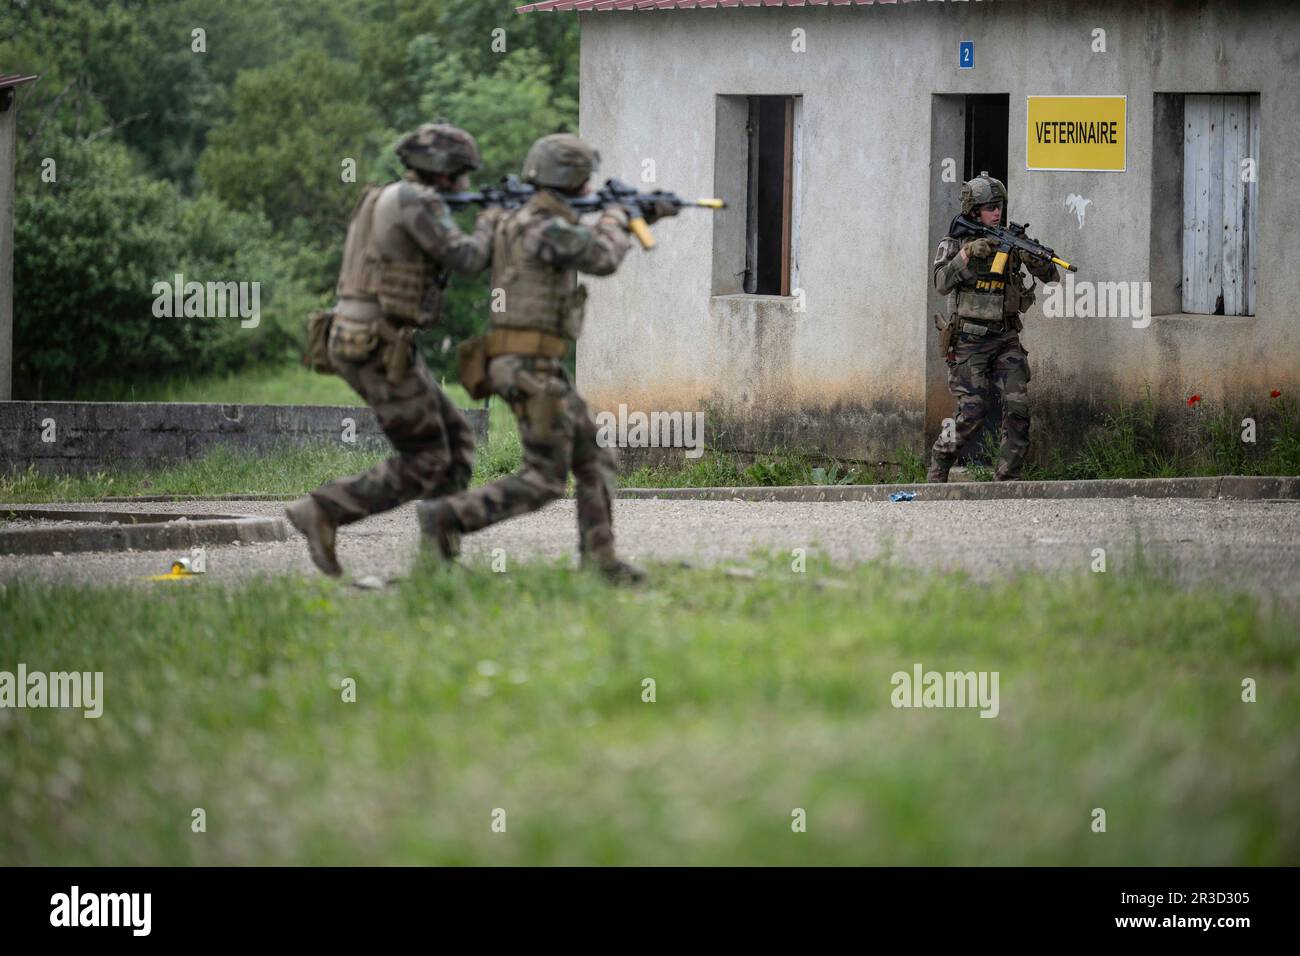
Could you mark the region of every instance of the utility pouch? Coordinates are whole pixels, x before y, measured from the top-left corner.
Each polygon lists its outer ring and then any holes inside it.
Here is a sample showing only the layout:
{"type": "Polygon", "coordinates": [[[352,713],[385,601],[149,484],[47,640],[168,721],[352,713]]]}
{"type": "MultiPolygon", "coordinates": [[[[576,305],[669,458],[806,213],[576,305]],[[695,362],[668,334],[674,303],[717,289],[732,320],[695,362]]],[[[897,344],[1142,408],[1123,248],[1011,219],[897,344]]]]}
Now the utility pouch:
{"type": "Polygon", "coordinates": [[[486,335],[479,335],[467,340],[459,345],[457,353],[459,381],[472,399],[479,400],[487,398],[491,393],[487,367],[489,361],[486,335]]]}
{"type": "Polygon", "coordinates": [[[580,336],[584,320],[585,304],[587,297],[587,287],[583,284],[578,284],[564,299],[561,306],[561,334],[566,338],[576,341],[580,336]]]}
{"type": "Polygon", "coordinates": [[[378,324],[377,330],[385,343],[383,358],[387,380],[390,385],[398,385],[405,377],[409,369],[415,328],[408,326],[400,327],[385,319],[378,324]]]}
{"type": "Polygon", "coordinates": [[[951,319],[946,322],[941,314],[935,312],[934,317],[935,324],[940,333],[939,338],[939,357],[946,357],[953,346],[959,322],[951,319]]]}
{"type": "Polygon", "coordinates": [[[320,310],[310,313],[307,319],[307,340],[302,363],[314,371],[325,374],[334,374],[335,370],[330,359],[330,336],[334,313],[329,310],[320,310]]]}
{"type": "Polygon", "coordinates": [[[332,357],[347,362],[362,363],[368,360],[379,345],[380,335],[375,321],[353,319],[343,315],[334,315],[329,334],[329,352],[332,357]]]}

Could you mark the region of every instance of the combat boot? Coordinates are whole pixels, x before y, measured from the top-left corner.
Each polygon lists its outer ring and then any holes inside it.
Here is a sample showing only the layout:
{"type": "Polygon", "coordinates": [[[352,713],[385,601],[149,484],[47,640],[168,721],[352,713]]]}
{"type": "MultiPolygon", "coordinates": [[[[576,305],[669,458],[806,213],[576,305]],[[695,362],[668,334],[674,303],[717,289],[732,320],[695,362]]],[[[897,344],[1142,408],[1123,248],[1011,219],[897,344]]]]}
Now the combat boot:
{"type": "Polygon", "coordinates": [[[417,513],[422,535],[421,542],[422,550],[436,547],[439,555],[446,561],[453,561],[460,553],[461,528],[454,512],[444,499],[420,501],[417,505],[417,513]]]}
{"type": "Polygon", "coordinates": [[[584,569],[596,569],[608,583],[615,585],[636,585],[642,583],[646,580],[646,574],[644,570],[633,564],[616,558],[612,556],[602,556],[590,557],[583,555],[580,566],[584,569]]]}
{"type": "Polygon", "coordinates": [[[926,479],[927,483],[946,483],[949,479],[949,473],[952,466],[951,462],[945,461],[936,457],[932,457],[932,461],[927,472],[926,479]]]}
{"type": "Polygon", "coordinates": [[[341,576],[343,572],[335,553],[336,526],[316,500],[309,495],[286,508],[286,515],[291,524],[306,537],[309,547],[309,554],[316,566],[325,574],[332,577],[341,576]]]}

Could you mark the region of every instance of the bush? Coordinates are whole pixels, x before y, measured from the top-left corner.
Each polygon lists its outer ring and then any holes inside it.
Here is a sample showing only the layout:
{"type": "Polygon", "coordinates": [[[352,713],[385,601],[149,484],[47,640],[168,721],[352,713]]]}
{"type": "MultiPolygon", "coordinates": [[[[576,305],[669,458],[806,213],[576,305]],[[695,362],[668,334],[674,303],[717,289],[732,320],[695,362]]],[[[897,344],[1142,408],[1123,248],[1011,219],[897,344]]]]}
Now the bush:
{"type": "Polygon", "coordinates": [[[155,375],[188,370],[225,371],[271,357],[278,361],[299,351],[305,314],[320,301],[302,277],[314,270],[310,258],[275,237],[263,217],[234,212],[212,197],[186,200],[173,185],[150,178],[134,167],[127,149],[105,141],[83,142],[62,139],[43,142],[41,152],[55,159],[56,182],[41,182],[39,164],[24,163],[15,198],[15,396],[30,398],[58,398],[80,382],[108,376],[155,375]],[[237,318],[157,318],[153,313],[155,281],[172,281],[177,272],[190,281],[259,281],[261,320],[257,328],[244,329],[237,318]]]}

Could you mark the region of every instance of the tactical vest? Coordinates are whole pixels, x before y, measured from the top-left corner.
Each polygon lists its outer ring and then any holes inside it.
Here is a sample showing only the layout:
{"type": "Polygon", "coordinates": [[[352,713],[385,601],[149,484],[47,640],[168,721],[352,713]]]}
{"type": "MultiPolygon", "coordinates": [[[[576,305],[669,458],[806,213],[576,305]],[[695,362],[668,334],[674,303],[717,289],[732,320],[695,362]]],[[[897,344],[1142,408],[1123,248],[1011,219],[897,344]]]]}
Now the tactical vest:
{"type": "MultiPolygon", "coordinates": [[[[423,252],[413,248],[414,258],[407,260],[387,258],[380,251],[381,230],[403,228],[396,222],[377,222],[376,209],[380,196],[388,186],[367,185],[350,219],[336,292],[340,300],[347,299],[362,303],[377,303],[380,312],[399,324],[427,326],[437,321],[442,309],[446,275],[431,264],[423,252]]],[[[341,311],[346,314],[352,310],[341,300],[341,311]]]]}
{"type": "Polygon", "coordinates": [[[374,206],[383,187],[371,184],[366,186],[352,213],[348,226],[341,267],[335,293],[341,298],[349,298],[375,300],[378,283],[378,258],[373,251],[372,235],[374,206]]]}
{"type": "Polygon", "coordinates": [[[1019,258],[1013,254],[1009,256],[1002,275],[994,275],[990,273],[997,250],[986,258],[970,257],[968,268],[977,275],[974,280],[962,282],[954,292],[953,313],[960,317],[996,323],[1026,310],[1033,301],[1032,291],[1027,292],[1021,285],[1019,258]]]}
{"type": "Polygon", "coordinates": [[[492,283],[495,296],[500,289],[504,311],[493,311],[490,316],[490,329],[533,330],[576,341],[581,332],[587,287],[578,284],[576,269],[553,267],[526,253],[524,246],[525,232],[539,220],[558,216],[570,223],[577,223],[577,215],[566,203],[544,191],[540,191],[518,211],[504,217],[496,229],[493,240],[492,283]]]}

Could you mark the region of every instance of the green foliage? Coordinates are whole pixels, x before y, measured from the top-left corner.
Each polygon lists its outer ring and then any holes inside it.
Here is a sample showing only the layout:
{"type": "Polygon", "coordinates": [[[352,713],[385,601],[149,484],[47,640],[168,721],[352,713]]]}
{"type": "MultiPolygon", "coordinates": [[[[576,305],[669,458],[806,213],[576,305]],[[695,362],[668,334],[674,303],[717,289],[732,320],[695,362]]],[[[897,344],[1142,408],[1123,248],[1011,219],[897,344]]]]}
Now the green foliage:
{"type": "Polygon", "coordinates": [[[321,51],[303,50],[277,65],[242,73],[234,84],[232,119],[212,132],[198,169],[201,181],[234,208],[262,212],[276,229],[285,229],[297,218],[310,223],[321,245],[341,243],[348,215],[359,193],[359,185],[343,180],[343,163],[350,159],[362,170],[367,156],[376,146],[376,135],[367,105],[354,98],[360,75],[355,65],[334,60],[321,51]]]}
{"type": "MultiPolygon", "coordinates": [[[[576,16],[522,16],[516,13],[517,0],[372,0],[362,5],[368,22],[361,28],[358,59],[365,78],[364,87],[384,126],[392,131],[403,131],[447,113],[441,103],[421,103],[421,96],[431,93],[423,67],[455,56],[462,69],[453,87],[472,87],[482,78],[496,74],[502,64],[522,52],[537,51],[541,68],[552,81],[555,100],[576,104],[578,92],[578,25],[576,16]]],[[[488,126],[478,117],[469,117],[467,127],[478,136],[488,126]]]]}
{"type": "Polygon", "coordinates": [[[508,173],[518,173],[525,153],[537,137],[563,129],[577,130],[576,101],[564,95],[557,95],[543,57],[538,51],[525,49],[497,58],[496,68],[467,84],[466,75],[471,75],[460,53],[443,54],[433,37],[423,35],[412,40],[408,59],[421,87],[420,107],[425,116],[441,118],[470,130],[476,137],[483,155],[483,166],[477,174],[483,181],[494,181],[508,173]]]}
{"type": "Polygon", "coordinates": [[[1057,454],[1051,466],[1036,468],[1028,477],[1086,479],[1109,478],[1143,478],[1206,475],[1279,475],[1300,473],[1300,412],[1295,399],[1283,395],[1265,402],[1233,402],[1212,406],[1202,401],[1163,416],[1157,411],[1149,389],[1144,399],[1136,403],[1121,403],[1105,419],[1103,426],[1088,435],[1078,455],[1066,461],[1057,454]],[[1255,420],[1255,442],[1243,441],[1245,419],[1255,420]]]}
{"type": "Polygon", "coordinates": [[[125,148],[103,139],[88,143],[47,136],[42,150],[55,160],[56,181],[42,182],[39,166],[23,170],[15,201],[15,393],[21,397],[58,397],[78,381],[105,376],[149,376],[184,369],[228,370],[252,361],[282,361],[296,350],[304,315],[319,301],[306,290],[297,272],[303,265],[276,239],[264,219],[230,211],[211,196],[187,201],[174,186],[141,173],[125,148]],[[258,328],[242,329],[238,319],[154,317],[154,282],[171,281],[177,272],[197,281],[257,281],[261,283],[261,320],[258,328]]]}
{"type": "MultiPolygon", "coordinates": [[[[4,3],[0,58],[6,69],[41,74],[19,92],[16,245],[17,386],[26,396],[58,397],[101,378],[154,376],[182,369],[222,373],[248,363],[297,359],[304,315],[330,294],[337,273],[347,218],[362,183],[398,175],[390,147],[399,135],[436,114],[458,120],[478,136],[492,177],[517,169],[531,140],[561,125],[576,126],[577,26],[575,17],[520,17],[511,2],[466,0],[259,0],[215,6],[202,0],[46,0],[27,4],[4,3]],[[152,282],[181,271],[190,279],[262,282],[262,329],[238,333],[194,320],[152,320],[152,282]],[[57,161],[58,184],[43,183],[37,175],[45,157],[57,161]],[[356,160],[356,182],[343,182],[343,159],[356,160]],[[195,50],[194,30],[203,29],[203,51],[195,50]]],[[[486,311],[487,279],[454,280],[444,327],[424,340],[425,355],[439,372],[450,372],[454,353],[441,346],[478,331],[486,311]]]]}

